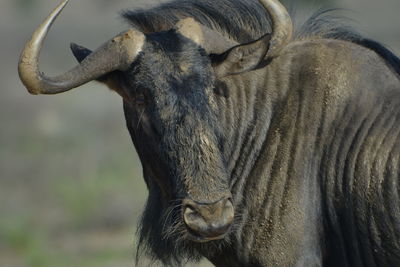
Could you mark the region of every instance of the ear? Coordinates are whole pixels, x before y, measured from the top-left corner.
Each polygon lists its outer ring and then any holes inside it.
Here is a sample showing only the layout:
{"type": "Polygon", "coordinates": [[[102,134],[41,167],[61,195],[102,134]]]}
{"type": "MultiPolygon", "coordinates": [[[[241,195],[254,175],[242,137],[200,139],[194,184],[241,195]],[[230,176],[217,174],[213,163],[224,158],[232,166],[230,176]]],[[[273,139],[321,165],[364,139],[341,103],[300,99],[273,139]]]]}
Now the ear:
{"type": "MultiPolygon", "coordinates": [[[[104,84],[110,88],[111,90],[115,91],[123,97],[123,91],[121,87],[120,86],[120,72],[118,71],[114,71],[112,72],[102,76],[95,81],[97,81],[104,84]]],[[[70,47],[73,54],[79,63],[80,63],[88,56],[93,52],[91,50],[79,45],[75,44],[76,43],[71,43],[70,47]]]]}
{"type": "Polygon", "coordinates": [[[271,34],[267,34],[257,40],[246,44],[238,45],[230,49],[224,53],[219,55],[210,55],[213,62],[214,70],[217,76],[221,78],[227,76],[241,73],[255,69],[264,59],[267,53],[270,46],[271,34]]]}

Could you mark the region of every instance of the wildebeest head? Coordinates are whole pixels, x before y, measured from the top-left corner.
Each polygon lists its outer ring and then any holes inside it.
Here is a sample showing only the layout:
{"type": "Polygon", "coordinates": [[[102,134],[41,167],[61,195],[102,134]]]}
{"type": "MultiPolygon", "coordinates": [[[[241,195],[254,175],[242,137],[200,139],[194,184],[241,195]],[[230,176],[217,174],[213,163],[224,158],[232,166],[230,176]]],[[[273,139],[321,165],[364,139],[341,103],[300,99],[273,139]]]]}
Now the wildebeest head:
{"type": "Polygon", "coordinates": [[[210,59],[206,51],[192,40],[183,35],[180,27],[168,31],[146,35],[146,41],[141,52],[129,70],[122,74],[116,74],[113,79],[119,79],[120,89],[125,97],[124,105],[127,122],[133,141],[142,160],[148,187],[153,188],[162,195],[164,210],[177,206],[182,212],[183,220],[189,231],[185,234],[192,240],[203,241],[218,238],[225,234],[233,218],[233,207],[230,200],[229,185],[229,178],[221,152],[223,140],[222,130],[218,126],[214,90],[215,76],[212,70],[210,59]]]}
{"type": "Polygon", "coordinates": [[[227,169],[223,151],[225,144],[224,131],[219,124],[215,89],[217,81],[223,77],[251,70],[267,57],[274,57],[290,39],[292,31],[290,19],[284,8],[275,0],[266,0],[260,1],[269,13],[273,24],[273,32],[247,44],[237,44],[190,18],[181,19],[171,30],[154,33],[145,33],[132,29],[118,35],[93,52],[74,43],[71,47],[80,64],[69,72],[54,78],[49,78],[40,72],[38,66],[38,58],[42,43],[51,25],[69,0],[66,0],[55,9],[42,25],[38,28],[22,53],[19,66],[21,80],[32,94],[55,94],[69,90],[92,80],[96,80],[105,83],[123,97],[126,120],[133,141],[141,159],[145,177],[150,193],[142,227],[144,232],[153,231],[151,241],[155,243],[172,237],[199,242],[221,239],[228,234],[234,217],[234,209],[230,187],[230,174],[227,169]],[[151,228],[144,224],[156,224],[160,227],[151,228]]]}

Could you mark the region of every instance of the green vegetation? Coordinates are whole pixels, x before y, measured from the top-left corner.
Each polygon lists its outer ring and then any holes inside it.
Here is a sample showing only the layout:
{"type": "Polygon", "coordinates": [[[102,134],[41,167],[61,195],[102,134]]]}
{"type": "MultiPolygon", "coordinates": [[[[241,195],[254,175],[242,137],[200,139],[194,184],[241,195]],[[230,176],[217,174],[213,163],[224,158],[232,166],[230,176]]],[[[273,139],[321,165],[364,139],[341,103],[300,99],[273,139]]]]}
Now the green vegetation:
{"type": "MultiPolygon", "coordinates": [[[[2,248],[0,255],[3,259],[14,257],[19,260],[21,265],[16,266],[43,267],[47,267],[58,266],[62,267],[73,266],[108,266],[112,265],[119,266],[132,266],[133,253],[130,250],[131,246],[124,247],[117,244],[115,236],[121,235],[129,231],[123,231],[114,233],[108,236],[98,232],[92,233],[83,233],[73,232],[65,233],[62,235],[68,235],[72,238],[77,238],[83,241],[93,239],[91,248],[86,247],[81,244],[76,249],[69,247],[67,238],[60,236],[56,233],[51,236],[47,229],[39,229],[31,224],[26,220],[19,218],[13,218],[15,219],[0,223],[0,239],[9,246],[6,248],[2,248]],[[96,241],[100,235],[102,240],[96,241]]],[[[11,264],[2,266],[15,266],[11,264]]]]}

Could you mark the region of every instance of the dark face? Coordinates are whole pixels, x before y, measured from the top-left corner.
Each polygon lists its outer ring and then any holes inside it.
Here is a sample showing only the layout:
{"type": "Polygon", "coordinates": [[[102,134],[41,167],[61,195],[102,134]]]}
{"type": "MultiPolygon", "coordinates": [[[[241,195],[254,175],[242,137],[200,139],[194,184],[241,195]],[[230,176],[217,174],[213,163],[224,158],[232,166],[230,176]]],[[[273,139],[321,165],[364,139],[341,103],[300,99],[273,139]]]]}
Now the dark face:
{"type": "Polygon", "coordinates": [[[172,235],[177,232],[186,239],[201,242],[224,238],[229,229],[234,215],[229,188],[229,176],[226,169],[226,161],[223,157],[224,135],[218,121],[216,97],[222,97],[214,93],[215,78],[209,57],[204,50],[195,43],[171,29],[170,31],[147,35],[145,44],[141,53],[130,69],[123,74],[121,87],[124,92],[124,108],[128,128],[143,165],[145,179],[150,192],[148,208],[154,203],[152,209],[157,209],[159,218],[163,218],[163,234],[172,235]]]}

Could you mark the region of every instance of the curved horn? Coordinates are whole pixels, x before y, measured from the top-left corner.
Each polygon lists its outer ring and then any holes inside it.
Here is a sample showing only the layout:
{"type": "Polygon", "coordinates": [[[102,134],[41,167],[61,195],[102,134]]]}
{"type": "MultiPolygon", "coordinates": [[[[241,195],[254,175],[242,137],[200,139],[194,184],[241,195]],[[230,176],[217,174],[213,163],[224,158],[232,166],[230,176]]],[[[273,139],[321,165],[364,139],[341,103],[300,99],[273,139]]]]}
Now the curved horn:
{"type": "Polygon", "coordinates": [[[208,53],[217,54],[223,53],[232,47],[238,45],[238,43],[224,36],[218,32],[207,27],[199,23],[191,17],[186,18],[182,19],[174,26],[175,30],[184,36],[190,39],[205,49],[208,53]]]}
{"type": "Polygon", "coordinates": [[[38,66],[38,60],[44,40],[54,21],[65,7],[69,0],[65,0],[54,9],[54,10],[36,30],[33,35],[30,41],[28,41],[21,55],[18,68],[20,77],[23,83],[31,94],[56,94],[70,90],[86,83],[114,70],[126,70],[134,60],[141,50],[145,40],[144,34],[132,29],[118,35],[114,38],[107,42],[81,62],[78,66],[59,76],[55,77],[48,77],[41,73],[38,66]]]}
{"type": "Polygon", "coordinates": [[[293,26],[292,21],[285,7],[277,0],[259,0],[260,4],[266,9],[271,19],[272,25],[272,34],[270,42],[269,50],[267,56],[272,57],[276,56],[285,45],[291,40],[293,32],[293,26]]]}

